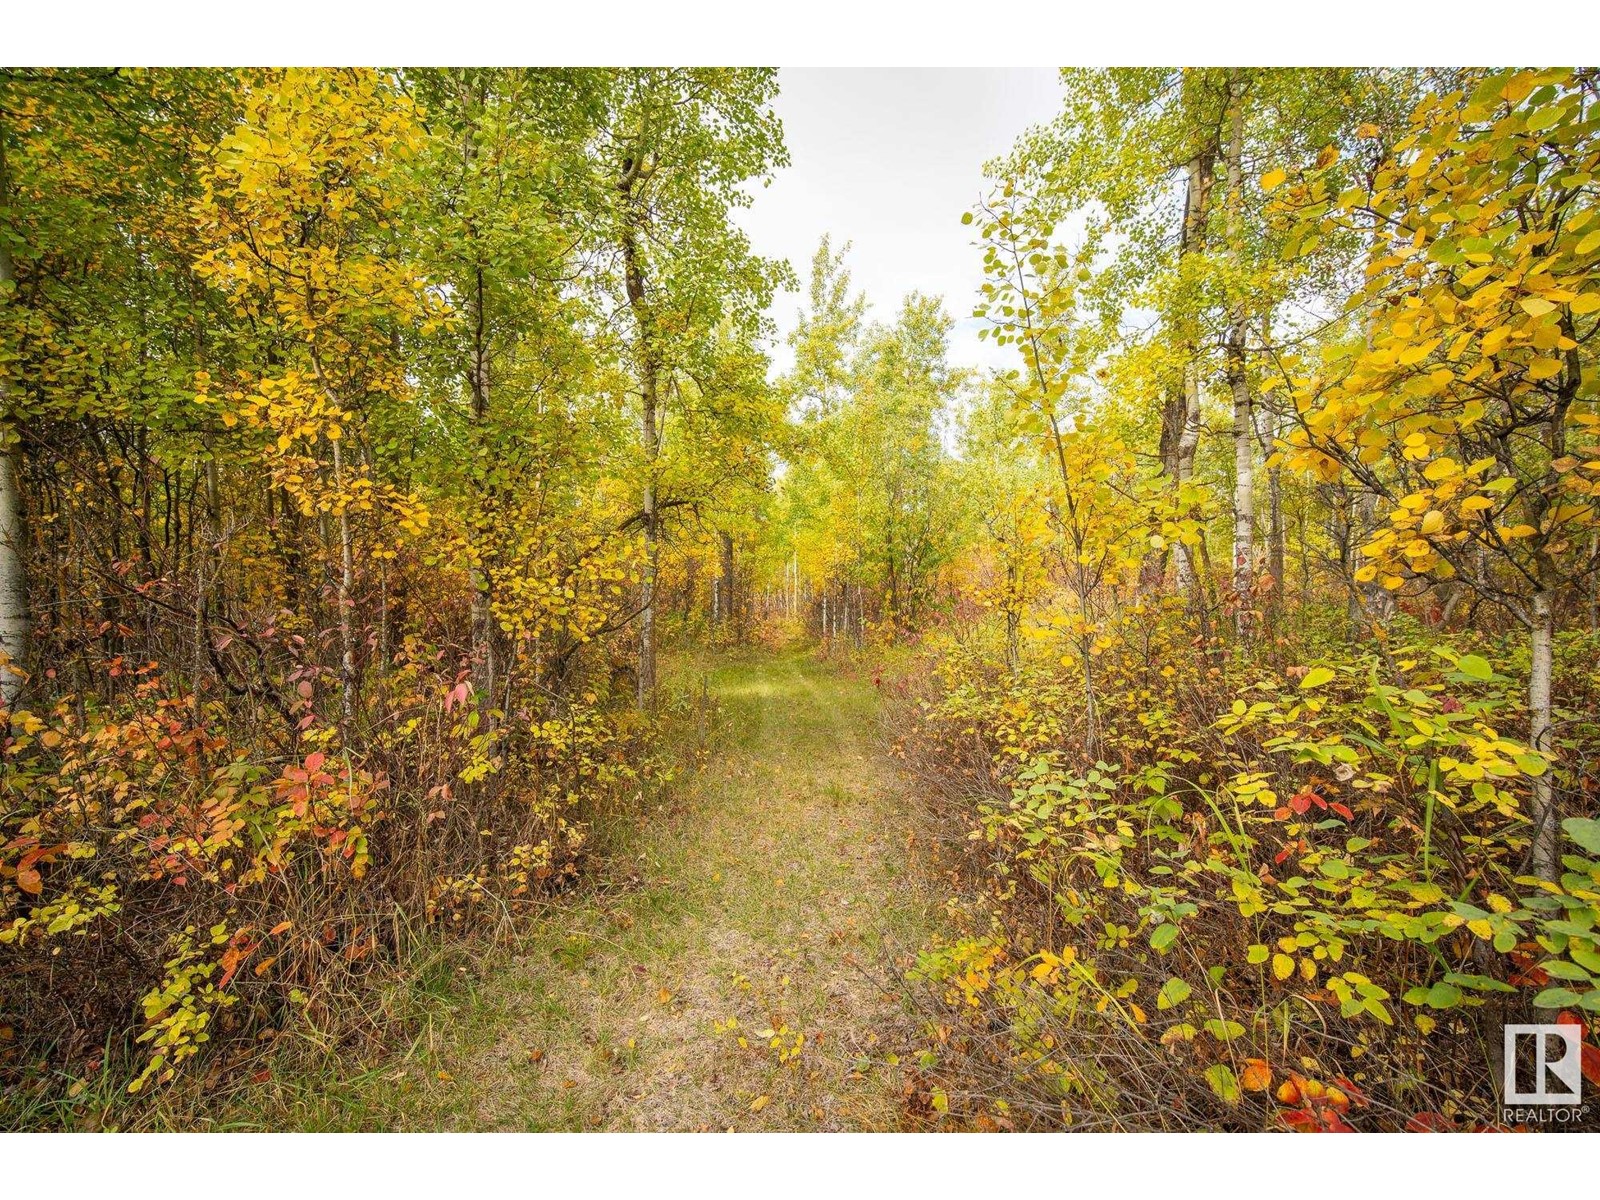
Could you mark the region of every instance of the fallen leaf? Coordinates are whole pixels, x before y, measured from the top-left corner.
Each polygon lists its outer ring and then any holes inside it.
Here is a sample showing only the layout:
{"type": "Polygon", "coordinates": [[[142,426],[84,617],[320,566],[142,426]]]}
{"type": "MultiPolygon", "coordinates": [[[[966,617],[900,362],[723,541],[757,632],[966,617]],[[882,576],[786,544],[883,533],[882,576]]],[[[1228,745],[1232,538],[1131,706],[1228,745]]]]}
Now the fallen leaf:
{"type": "Polygon", "coordinates": [[[1272,1084],[1272,1071],[1264,1059],[1248,1058],[1245,1062],[1245,1067],[1240,1078],[1241,1084],[1246,1091],[1266,1091],[1272,1084]]]}

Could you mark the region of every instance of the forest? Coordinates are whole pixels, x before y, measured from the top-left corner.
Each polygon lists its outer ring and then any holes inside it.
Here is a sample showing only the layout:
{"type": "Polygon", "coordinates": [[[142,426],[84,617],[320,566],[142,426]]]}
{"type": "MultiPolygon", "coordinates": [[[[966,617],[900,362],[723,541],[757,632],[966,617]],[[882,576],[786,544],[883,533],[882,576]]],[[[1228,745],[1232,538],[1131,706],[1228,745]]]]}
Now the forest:
{"type": "MultiPolygon", "coordinates": [[[[865,296],[839,237],[796,265],[760,255],[739,216],[788,163],[776,70],[719,68],[14,69],[0,78],[0,1129],[517,1128],[1436,1131],[1550,1127],[1544,1113],[1509,1109],[1506,1025],[1565,1027],[1587,1086],[1600,1083],[1600,75],[1597,69],[1064,68],[1058,113],[982,169],[986,190],[958,212],[985,280],[977,295],[865,296]],[[963,366],[951,341],[967,321],[1005,366],[963,366]],[[773,317],[786,288],[801,295],[792,329],[773,317]]],[[[1593,1104],[1563,1128],[1600,1129],[1593,1104]]]]}

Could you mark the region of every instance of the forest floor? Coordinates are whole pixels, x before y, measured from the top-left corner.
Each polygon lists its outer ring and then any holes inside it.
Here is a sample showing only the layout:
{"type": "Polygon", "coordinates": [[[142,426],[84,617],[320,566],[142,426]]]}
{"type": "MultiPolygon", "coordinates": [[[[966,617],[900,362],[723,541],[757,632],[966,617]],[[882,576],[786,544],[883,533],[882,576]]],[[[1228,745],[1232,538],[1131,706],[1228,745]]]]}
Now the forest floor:
{"type": "MultiPolygon", "coordinates": [[[[910,955],[938,926],[942,908],[922,815],[878,746],[877,694],[872,682],[819,663],[809,651],[795,649],[716,659],[703,664],[721,717],[698,766],[692,746],[662,805],[616,843],[584,891],[552,906],[499,968],[441,988],[413,1045],[351,1078],[275,1083],[216,1125],[314,1129],[679,1130],[851,1130],[904,1128],[915,1030],[897,986],[910,955]]],[[[698,666],[679,664],[680,681],[698,666]]]]}

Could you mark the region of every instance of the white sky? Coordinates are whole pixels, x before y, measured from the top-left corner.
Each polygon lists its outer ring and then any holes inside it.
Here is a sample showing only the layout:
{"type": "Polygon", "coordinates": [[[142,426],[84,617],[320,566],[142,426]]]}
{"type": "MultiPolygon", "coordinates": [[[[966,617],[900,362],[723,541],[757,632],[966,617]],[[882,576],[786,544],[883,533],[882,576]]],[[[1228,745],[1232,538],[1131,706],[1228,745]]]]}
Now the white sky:
{"type": "Polygon", "coordinates": [[[1056,115],[1060,91],[1055,69],[784,69],[775,108],[782,120],[792,165],[777,174],[770,188],[754,190],[754,206],[738,213],[757,253],[790,261],[802,291],[781,294],[773,305],[780,338],[773,350],[775,370],[787,369],[793,357],[782,340],[793,327],[807,286],[811,258],[823,233],[853,244],[847,260],[854,289],[868,295],[873,319],[891,319],[907,291],[941,295],[957,324],[952,336],[951,361],[964,366],[1009,364],[1010,355],[978,340],[971,312],[982,277],[981,255],[960,218],[984,191],[983,163],[1008,150],[1021,132],[1056,115]]]}

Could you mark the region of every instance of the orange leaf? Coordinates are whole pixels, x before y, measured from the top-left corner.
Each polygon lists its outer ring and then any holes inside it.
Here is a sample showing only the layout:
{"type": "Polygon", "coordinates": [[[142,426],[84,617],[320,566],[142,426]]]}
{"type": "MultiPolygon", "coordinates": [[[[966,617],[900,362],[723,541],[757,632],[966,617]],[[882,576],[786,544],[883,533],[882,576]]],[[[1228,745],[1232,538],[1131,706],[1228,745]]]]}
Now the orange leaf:
{"type": "Polygon", "coordinates": [[[1240,1082],[1246,1091],[1265,1091],[1271,1086],[1272,1074],[1270,1067],[1265,1060],[1254,1058],[1245,1059],[1245,1067],[1240,1078],[1240,1082]]]}

